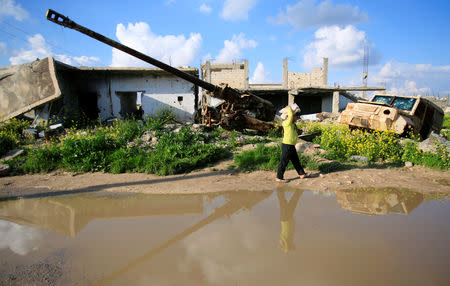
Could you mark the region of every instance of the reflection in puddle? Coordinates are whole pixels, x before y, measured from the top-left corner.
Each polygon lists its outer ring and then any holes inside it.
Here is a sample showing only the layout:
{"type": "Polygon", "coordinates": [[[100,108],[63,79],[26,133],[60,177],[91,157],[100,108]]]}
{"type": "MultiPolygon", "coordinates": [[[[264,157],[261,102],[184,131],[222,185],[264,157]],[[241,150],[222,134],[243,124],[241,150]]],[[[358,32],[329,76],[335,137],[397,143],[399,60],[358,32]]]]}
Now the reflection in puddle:
{"type": "Polygon", "coordinates": [[[399,189],[368,189],[336,191],[334,196],[318,196],[312,193],[282,189],[272,192],[228,192],[200,195],[88,194],[5,201],[0,203],[0,285],[11,283],[10,278],[17,274],[17,267],[39,265],[48,260],[62,269],[61,277],[54,279],[56,285],[92,284],[99,285],[162,285],[272,285],[282,283],[325,285],[389,285],[396,281],[395,285],[431,285],[449,280],[450,228],[447,222],[450,212],[449,206],[434,199],[448,200],[448,195],[427,195],[399,189]],[[22,249],[11,244],[14,240],[27,242],[22,249]],[[63,250],[64,259],[55,259],[63,250]],[[378,216],[376,220],[370,217],[355,214],[378,216]]]}
{"type": "Polygon", "coordinates": [[[423,202],[423,194],[405,190],[388,188],[382,189],[364,188],[366,189],[362,189],[343,191],[337,191],[336,193],[337,201],[341,204],[342,208],[347,209],[355,213],[367,215],[385,215],[389,213],[400,214],[408,214],[423,202]]]}

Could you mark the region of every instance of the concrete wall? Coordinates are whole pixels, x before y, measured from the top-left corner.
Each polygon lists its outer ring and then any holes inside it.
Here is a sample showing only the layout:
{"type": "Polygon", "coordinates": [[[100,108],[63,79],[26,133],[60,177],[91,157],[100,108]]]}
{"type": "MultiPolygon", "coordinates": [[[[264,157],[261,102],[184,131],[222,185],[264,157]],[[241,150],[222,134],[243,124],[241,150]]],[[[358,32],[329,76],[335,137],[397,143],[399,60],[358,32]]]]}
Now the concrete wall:
{"type": "Polygon", "coordinates": [[[316,87],[323,86],[325,74],[324,76],[324,70],[321,68],[312,68],[311,73],[297,73],[289,71],[288,72],[288,88],[290,89],[294,89],[304,87],[312,87],[310,86],[316,87]]]}
{"type": "Polygon", "coordinates": [[[248,61],[241,63],[213,63],[207,62],[201,65],[201,69],[202,79],[211,83],[215,85],[218,85],[226,83],[231,87],[238,89],[248,89],[249,82],[248,71],[248,61]]]}
{"type": "Polygon", "coordinates": [[[154,115],[161,107],[169,107],[175,112],[177,120],[184,122],[192,122],[195,109],[195,99],[197,90],[193,84],[177,77],[167,74],[165,75],[160,72],[156,75],[150,73],[134,74],[119,74],[121,73],[110,74],[103,72],[88,71],[83,73],[77,80],[77,90],[72,92],[77,95],[85,93],[93,93],[97,95],[97,102],[99,113],[99,117],[103,120],[113,117],[123,118],[125,114],[121,114],[121,110],[125,102],[130,100],[130,104],[136,104],[141,103],[144,116],[149,115],[154,115]]]}
{"type": "Polygon", "coordinates": [[[215,85],[219,85],[223,83],[226,83],[231,87],[238,89],[244,89],[246,84],[245,80],[246,76],[244,70],[242,69],[223,69],[225,70],[215,71],[211,71],[211,83],[215,85]]]}

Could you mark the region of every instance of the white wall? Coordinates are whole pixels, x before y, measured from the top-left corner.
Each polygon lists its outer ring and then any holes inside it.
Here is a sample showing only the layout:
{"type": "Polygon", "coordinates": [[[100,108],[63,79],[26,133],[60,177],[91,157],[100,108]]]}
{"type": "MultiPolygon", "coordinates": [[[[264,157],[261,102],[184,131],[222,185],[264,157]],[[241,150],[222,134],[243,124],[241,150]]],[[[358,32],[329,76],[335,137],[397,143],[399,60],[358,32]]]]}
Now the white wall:
{"type": "Polygon", "coordinates": [[[179,121],[188,122],[192,121],[195,110],[195,100],[194,85],[186,81],[173,76],[153,75],[145,76],[115,75],[108,78],[92,80],[91,78],[87,84],[88,90],[97,92],[99,95],[98,101],[99,115],[102,120],[112,117],[122,117],[119,113],[121,109],[120,103],[120,99],[115,92],[143,92],[142,101],[142,107],[144,114],[153,115],[162,107],[171,107],[179,121]],[[183,101],[178,101],[178,97],[182,97],[183,101]]]}

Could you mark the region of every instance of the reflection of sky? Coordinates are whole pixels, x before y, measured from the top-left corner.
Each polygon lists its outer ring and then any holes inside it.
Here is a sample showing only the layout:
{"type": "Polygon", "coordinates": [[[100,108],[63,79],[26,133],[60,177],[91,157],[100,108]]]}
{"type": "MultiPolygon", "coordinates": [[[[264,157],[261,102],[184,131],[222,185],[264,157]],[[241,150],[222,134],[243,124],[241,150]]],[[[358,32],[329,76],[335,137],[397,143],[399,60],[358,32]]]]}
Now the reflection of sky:
{"type": "MultiPolygon", "coordinates": [[[[305,193],[300,199],[295,212],[296,230],[294,238],[297,249],[286,254],[279,250],[278,243],[280,224],[276,198],[272,197],[261,203],[265,208],[256,207],[250,212],[240,212],[225,220],[219,220],[199,230],[183,240],[184,255],[179,255],[178,268],[181,273],[197,273],[196,277],[203,277],[205,285],[274,285],[278,284],[297,285],[356,285],[390,285],[392,281],[404,282],[408,285],[427,285],[428,275],[432,273],[437,274],[431,279],[441,279],[446,276],[443,271],[449,265],[439,252],[450,253],[441,248],[449,237],[448,231],[443,231],[433,225],[421,225],[421,219],[410,221],[407,216],[391,216],[376,217],[364,216],[347,212],[341,209],[334,199],[305,193]],[[437,242],[433,247],[429,247],[429,241],[437,242]],[[410,239],[415,235],[419,235],[422,239],[410,239]],[[417,260],[418,253],[425,261],[417,260]],[[432,260],[434,267],[427,267],[432,260]],[[409,273],[409,269],[414,269],[413,273],[409,273]],[[272,216],[264,218],[265,214],[272,216]]],[[[432,213],[437,211],[429,208],[422,216],[432,213]]],[[[440,208],[439,211],[448,214],[449,209],[440,208]]],[[[196,283],[184,283],[189,286],[196,283]]]]}
{"type": "Polygon", "coordinates": [[[37,229],[25,226],[22,226],[11,222],[0,220],[0,249],[6,249],[8,248],[15,253],[21,255],[27,255],[30,251],[38,249],[39,243],[43,236],[41,231],[37,229]]]}
{"type": "Polygon", "coordinates": [[[241,213],[233,216],[224,223],[210,224],[207,228],[200,230],[183,240],[183,246],[185,247],[186,255],[181,261],[179,266],[182,272],[190,272],[199,265],[208,285],[232,285],[236,278],[244,276],[250,273],[261,273],[263,270],[260,263],[255,263],[255,259],[261,261],[264,257],[265,251],[267,247],[267,240],[272,239],[269,243],[273,248],[277,248],[277,233],[271,233],[271,229],[264,227],[264,222],[259,218],[254,216],[250,216],[246,213],[241,213]]]}

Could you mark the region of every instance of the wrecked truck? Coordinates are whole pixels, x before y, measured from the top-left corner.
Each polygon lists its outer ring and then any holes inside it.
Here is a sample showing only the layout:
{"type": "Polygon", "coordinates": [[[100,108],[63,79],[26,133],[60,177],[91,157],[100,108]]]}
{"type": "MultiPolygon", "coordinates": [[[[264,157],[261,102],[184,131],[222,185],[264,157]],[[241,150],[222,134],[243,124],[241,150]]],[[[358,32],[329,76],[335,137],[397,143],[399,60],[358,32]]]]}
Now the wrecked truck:
{"type": "Polygon", "coordinates": [[[352,128],[362,128],[381,131],[390,131],[403,136],[408,136],[410,132],[426,140],[432,131],[439,133],[442,127],[444,113],[441,108],[426,98],[419,96],[405,96],[390,94],[376,94],[368,101],[360,101],[348,104],[339,117],[338,122],[349,126],[352,128]]]}

